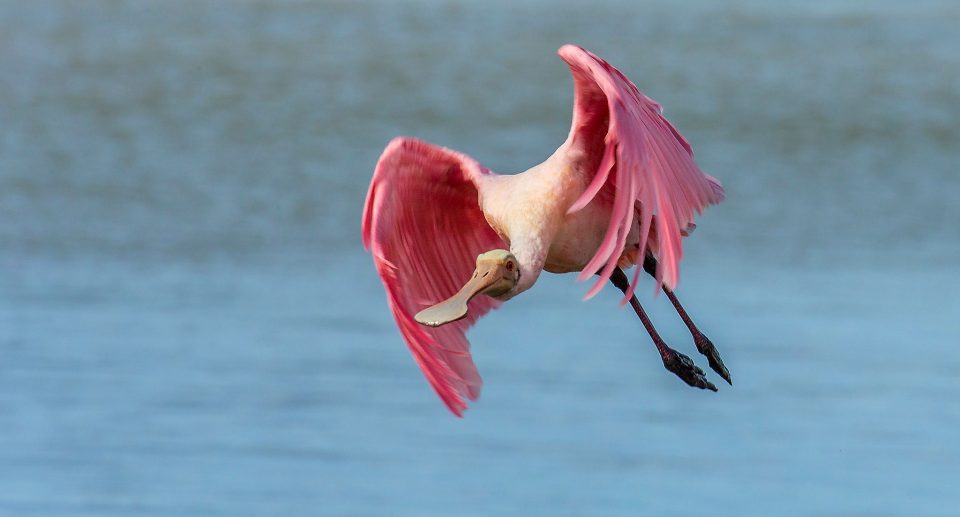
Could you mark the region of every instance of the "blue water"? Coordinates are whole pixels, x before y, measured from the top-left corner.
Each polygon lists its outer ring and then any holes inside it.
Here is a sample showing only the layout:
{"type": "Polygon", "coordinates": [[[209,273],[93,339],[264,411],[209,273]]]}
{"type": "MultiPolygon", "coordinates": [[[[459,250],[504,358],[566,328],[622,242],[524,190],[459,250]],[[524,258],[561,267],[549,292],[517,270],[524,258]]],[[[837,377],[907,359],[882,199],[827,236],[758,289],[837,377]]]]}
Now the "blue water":
{"type": "MultiPolygon", "coordinates": [[[[0,515],[955,515],[960,504],[960,381],[960,230],[960,128],[960,10],[954,2],[687,3],[506,3],[477,5],[448,2],[0,2],[0,476],[0,515]],[[692,390],[664,370],[647,335],[611,289],[588,303],[573,275],[544,275],[535,288],[483,319],[470,335],[485,391],[462,420],[451,417],[422,378],[393,325],[379,281],[359,241],[359,213],[375,160],[395,134],[414,135],[467,152],[495,170],[513,173],[541,161],[563,140],[568,129],[573,86],[555,50],[566,41],[581,44],[610,60],[657,100],[694,145],[700,165],[725,183],[729,199],[706,213],[687,245],[679,296],[722,353],[736,383],[715,394],[692,390]]],[[[667,341],[705,366],[669,304],[645,283],[641,299],[667,341]]]]}

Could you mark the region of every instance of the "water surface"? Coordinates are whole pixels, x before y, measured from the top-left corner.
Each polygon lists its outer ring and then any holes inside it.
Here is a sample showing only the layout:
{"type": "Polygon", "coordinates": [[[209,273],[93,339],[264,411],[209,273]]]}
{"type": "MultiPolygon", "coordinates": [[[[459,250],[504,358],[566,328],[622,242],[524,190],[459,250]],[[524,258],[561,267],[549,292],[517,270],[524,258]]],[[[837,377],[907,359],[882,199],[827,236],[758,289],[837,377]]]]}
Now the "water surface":
{"type": "MultiPolygon", "coordinates": [[[[449,2],[0,2],[0,364],[0,515],[558,515],[773,514],[948,515],[957,512],[960,455],[959,232],[960,9],[952,2],[815,2],[811,4],[626,2],[466,5],[449,2]],[[574,276],[545,275],[535,288],[484,319],[470,334],[486,388],[462,421],[449,416],[419,373],[393,326],[378,279],[359,242],[359,214],[374,162],[389,138],[405,133],[463,150],[497,171],[516,172],[537,163],[561,143],[568,129],[573,85],[555,50],[565,42],[581,44],[610,60],[657,100],[694,145],[700,165],[725,183],[729,200],[706,214],[688,245],[679,295],[722,353],[737,383],[714,394],[690,390],[664,371],[640,324],[610,290],[585,304],[574,276]]],[[[645,283],[642,300],[667,340],[705,365],[670,306],[645,283]]]]}

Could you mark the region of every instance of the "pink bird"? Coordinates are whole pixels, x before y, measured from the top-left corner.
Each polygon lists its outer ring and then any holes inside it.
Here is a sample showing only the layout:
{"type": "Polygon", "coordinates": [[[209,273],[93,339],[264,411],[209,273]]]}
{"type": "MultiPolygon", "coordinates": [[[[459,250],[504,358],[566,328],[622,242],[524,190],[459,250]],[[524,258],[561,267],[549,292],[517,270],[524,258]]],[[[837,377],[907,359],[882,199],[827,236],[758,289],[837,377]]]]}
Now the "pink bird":
{"type": "Polygon", "coordinates": [[[599,276],[584,299],[594,296],[607,282],[612,282],[632,305],[660,353],[664,366],[691,386],[717,391],[691,359],[664,344],[634,295],[641,269],[654,276],[691,332],[698,350],[708,358],[710,366],[730,384],[731,378],[715,347],[694,325],[672,292],[678,281],[683,239],[694,229],[694,215],[725,198],[720,183],[697,168],[689,142],[662,115],[661,106],[638,90],[628,78],[601,58],[577,46],[565,45],[557,52],[572,71],[575,93],[572,126],[566,141],[544,162],[516,175],[496,175],[465,154],[407,137],[394,138],[387,146],[377,163],[366,200],[362,224],[363,245],[371,251],[396,323],[424,375],[451,412],[458,416],[479,396],[482,380],[472,359],[465,333],[482,315],[533,286],[543,270],[553,273],[579,272],[578,280],[599,276]],[[638,265],[630,281],[622,268],[638,265]]]}

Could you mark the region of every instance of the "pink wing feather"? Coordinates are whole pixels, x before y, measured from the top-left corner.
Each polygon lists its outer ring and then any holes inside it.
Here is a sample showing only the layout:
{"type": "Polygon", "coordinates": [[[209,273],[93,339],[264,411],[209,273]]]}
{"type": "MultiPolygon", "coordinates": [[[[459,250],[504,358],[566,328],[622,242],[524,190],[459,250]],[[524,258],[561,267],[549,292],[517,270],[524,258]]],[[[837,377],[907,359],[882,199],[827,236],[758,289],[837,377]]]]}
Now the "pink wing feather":
{"type": "MultiPolygon", "coordinates": [[[[583,281],[600,270],[600,278],[585,297],[592,297],[607,283],[619,259],[636,216],[640,218],[640,247],[637,260],[642,261],[647,244],[647,236],[653,236],[649,245],[658,258],[658,283],[672,289],[677,285],[682,250],[681,235],[693,222],[695,213],[700,214],[706,206],[721,202],[725,194],[719,182],[701,171],[694,162],[692,149],[683,136],[663,117],[660,105],[639,91],[631,81],[601,58],[579,47],[565,44],[557,53],[570,67],[575,83],[574,115],[569,143],[587,145],[589,153],[598,153],[602,158],[586,190],[569,208],[568,213],[576,212],[595,199],[601,190],[612,191],[613,196],[610,222],[601,245],[578,278],[583,281]]],[[[638,267],[624,300],[628,300],[635,289],[640,268],[638,267]]]]}
{"type": "Polygon", "coordinates": [[[483,295],[470,302],[467,318],[435,328],[423,326],[414,320],[414,313],[454,295],[473,273],[477,255],[493,249],[509,249],[507,245],[487,223],[478,203],[477,180],[490,172],[467,155],[411,138],[399,137],[390,142],[377,163],[365,205],[362,227],[363,245],[372,252],[376,268],[384,284],[389,305],[402,335],[427,379],[450,410],[459,417],[466,408],[464,397],[475,401],[479,395],[482,382],[471,357],[465,331],[480,317],[501,303],[483,295]]]}

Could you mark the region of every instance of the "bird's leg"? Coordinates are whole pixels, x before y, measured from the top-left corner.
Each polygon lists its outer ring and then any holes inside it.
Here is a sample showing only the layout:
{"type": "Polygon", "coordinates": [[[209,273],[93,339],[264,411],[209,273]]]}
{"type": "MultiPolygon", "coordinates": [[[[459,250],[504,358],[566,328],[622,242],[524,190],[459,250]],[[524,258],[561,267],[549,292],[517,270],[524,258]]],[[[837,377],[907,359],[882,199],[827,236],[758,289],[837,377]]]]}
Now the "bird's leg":
{"type": "MultiPolygon", "coordinates": [[[[712,343],[697,327],[682,306],[673,291],[663,286],[663,290],[692,335],[696,347],[701,354],[708,358],[709,366],[719,375],[730,384],[732,385],[731,377],[721,358],[717,349],[712,343]]],[[[656,278],[657,269],[657,261],[651,254],[647,253],[644,259],[643,267],[646,272],[656,278]]]]}
{"type": "MultiPolygon", "coordinates": [[[[704,372],[698,367],[693,362],[689,357],[669,347],[662,339],[657,332],[634,294],[629,301],[652,339],[660,354],[666,369],[679,377],[690,386],[717,391],[716,387],[706,379],[704,372]]],[[[617,288],[626,293],[629,287],[629,282],[623,270],[618,267],[613,271],[610,280],[617,288]]]]}

